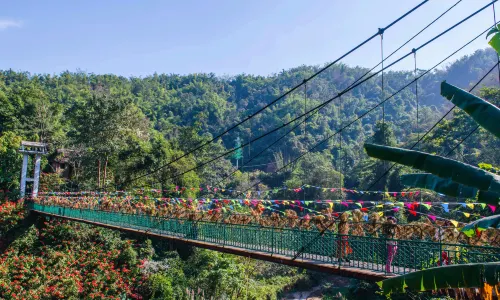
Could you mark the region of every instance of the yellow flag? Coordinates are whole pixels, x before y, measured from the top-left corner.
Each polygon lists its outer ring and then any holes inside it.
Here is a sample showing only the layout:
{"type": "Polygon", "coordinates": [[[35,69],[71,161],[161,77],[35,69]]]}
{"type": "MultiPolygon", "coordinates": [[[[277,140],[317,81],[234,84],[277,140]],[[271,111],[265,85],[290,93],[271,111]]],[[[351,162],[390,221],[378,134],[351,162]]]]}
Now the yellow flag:
{"type": "Polygon", "coordinates": [[[376,205],[377,208],[383,208],[383,204],[378,204],[380,205],[376,205]]]}
{"type": "Polygon", "coordinates": [[[450,221],[456,228],[458,226],[458,222],[454,220],[450,220],[450,221]]]}
{"type": "Polygon", "coordinates": [[[378,212],[379,216],[383,216],[384,214],[384,212],[378,212]]]}
{"type": "Polygon", "coordinates": [[[331,202],[329,202],[329,205],[332,210],[333,208],[333,203],[331,202]]]}
{"type": "Polygon", "coordinates": [[[470,217],[470,213],[467,213],[465,212],[463,213],[466,218],[469,218],[470,217]]]}
{"type": "Polygon", "coordinates": [[[470,203],[469,203],[467,204],[466,205],[466,206],[472,209],[474,209],[474,204],[470,203]]]}
{"type": "Polygon", "coordinates": [[[287,201],[283,201],[283,204],[288,205],[290,203],[287,201]]]}
{"type": "Polygon", "coordinates": [[[389,198],[390,196],[388,192],[385,192],[385,197],[389,198]]]}

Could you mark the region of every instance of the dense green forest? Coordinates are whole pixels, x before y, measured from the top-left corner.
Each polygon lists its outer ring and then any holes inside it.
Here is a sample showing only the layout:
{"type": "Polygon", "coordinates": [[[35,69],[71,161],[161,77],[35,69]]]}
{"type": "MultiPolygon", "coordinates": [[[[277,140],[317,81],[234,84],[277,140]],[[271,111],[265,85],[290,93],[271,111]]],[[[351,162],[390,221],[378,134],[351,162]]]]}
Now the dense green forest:
{"type": "MultiPolygon", "coordinates": [[[[382,91],[380,76],[376,76],[331,103],[269,149],[247,164],[249,160],[298,123],[282,129],[245,147],[236,155],[230,154],[190,173],[186,171],[234,147],[240,142],[244,143],[289,121],[315,106],[333,97],[351,84],[369,69],[338,64],[307,83],[307,90],[298,89],[270,108],[210,145],[171,164],[150,176],[130,181],[179,157],[261,108],[318,70],[321,66],[302,66],[265,77],[248,75],[221,77],[211,74],[174,75],[158,74],[142,78],[67,72],[58,75],[34,74],[5,70],[0,73],[0,188],[5,196],[16,200],[21,162],[18,150],[21,140],[41,141],[49,144],[49,155],[43,159],[42,189],[47,190],[64,190],[129,189],[137,187],[171,188],[177,186],[193,187],[211,185],[244,189],[262,180],[260,188],[297,187],[304,184],[333,187],[342,185],[351,189],[401,190],[399,175],[410,170],[398,167],[382,180],[374,182],[385,171],[384,163],[368,158],[362,148],[365,141],[409,147],[452,106],[439,95],[439,84],[443,80],[468,89],[498,61],[493,50],[479,50],[425,76],[418,81],[418,124],[415,85],[411,85],[385,104],[386,122],[381,122],[382,110],[378,109],[347,128],[289,167],[282,167],[381,101],[383,95],[391,95],[412,80],[415,75],[411,70],[385,73],[385,85],[382,91]],[[72,166],[71,179],[64,179],[55,174],[51,162],[62,157],[72,166]],[[241,170],[228,177],[235,170],[238,156],[241,170]]],[[[71,222],[30,218],[20,203],[6,202],[0,206],[0,294],[10,299],[113,298],[189,299],[192,295],[222,299],[276,299],[291,290],[309,289],[324,282],[325,275],[205,250],[187,248],[71,222]]],[[[418,148],[433,153],[446,154],[474,128],[474,123],[465,113],[457,111],[440,124],[418,148]]],[[[451,155],[462,161],[492,169],[500,166],[499,143],[485,131],[479,129],[451,155]]],[[[330,284],[321,288],[325,300],[341,292],[349,298],[375,297],[376,287],[355,281],[333,284],[330,277],[330,284]]],[[[474,92],[494,103],[500,103],[497,72],[492,72],[474,92]]],[[[323,197],[321,190],[308,193],[306,197],[323,197]]],[[[190,196],[200,196],[201,192],[196,189],[185,191],[190,196]]],[[[288,197],[285,191],[275,197],[288,197]]]]}
{"type": "MultiPolygon", "coordinates": [[[[228,178],[237,162],[232,154],[176,178],[171,178],[235,146],[238,137],[245,143],[289,121],[315,106],[331,98],[350,85],[369,69],[337,64],[307,83],[307,90],[300,88],[209,146],[172,164],[151,176],[135,181],[130,180],[178,157],[256,111],[318,70],[321,66],[302,66],[265,77],[244,74],[232,77],[219,77],[213,74],[156,74],[142,78],[67,72],[58,75],[36,74],[7,70],[0,72],[0,130],[2,165],[1,190],[16,191],[19,171],[19,157],[14,151],[20,139],[47,142],[52,156],[45,158],[44,172],[53,172],[47,162],[55,158],[58,149],[68,149],[65,154],[74,168],[73,176],[63,189],[94,189],[100,186],[109,189],[139,187],[198,186],[210,185],[247,187],[261,179],[269,187],[310,185],[339,186],[342,172],[343,186],[360,189],[368,188],[378,173],[374,171],[374,162],[368,159],[360,147],[362,143],[377,138],[376,131],[381,129],[382,109],[377,109],[341,132],[343,149],[339,149],[340,133],[333,137],[290,167],[279,172],[275,171],[379,102],[384,94],[390,95],[411,81],[415,74],[411,71],[386,72],[383,92],[380,76],[376,76],[335,100],[270,148],[228,178]],[[99,169],[101,184],[97,180],[99,169]]],[[[433,70],[418,81],[419,120],[417,124],[417,106],[414,83],[385,103],[387,136],[387,144],[410,145],[438,119],[451,105],[439,95],[439,83],[444,80],[464,88],[471,87],[496,61],[494,50],[478,50],[473,54],[463,57],[441,69],[433,70]]],[[[472,125],[468,123],[467,116],[459,114],[442,125],[418,148],[439,152],[444,147],[452,147],[472,125]]],[[[495,145],[489,145],[487,133],[476,134],[455,153],[472,164],[487,162],[498,165],[500,160],[493,150],[495,145]]],[[[303,119],[299,120],[243,148],[239,162],[241,166],[303,119]]],[[[378,182],[372,189],[383,190],[400,188],[397,175],[404,170],[400,170],[378,182]]],[[[475,91],[484,86],[494,86],[498,83],[495,71],[475,91]]],[[[496,98],[494,91],[485,91],[487,98],[496,98]]]]}

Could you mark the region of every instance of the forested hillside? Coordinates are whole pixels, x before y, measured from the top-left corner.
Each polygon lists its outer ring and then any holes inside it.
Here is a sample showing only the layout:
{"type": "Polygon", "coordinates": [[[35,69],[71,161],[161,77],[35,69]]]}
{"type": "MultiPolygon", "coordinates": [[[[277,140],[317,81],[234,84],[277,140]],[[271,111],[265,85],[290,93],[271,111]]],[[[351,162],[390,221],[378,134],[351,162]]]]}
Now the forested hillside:
{"type": "MultiPolygon", "coordinates": [[[[297,117],[306,111],[335,96],[369,69],[337,64],[307,83],[307,89],[300,88],[214,143],[193,154],[184,154],[257,111],[320,69],[320,66],[302,66],[266,77],[247,75],[220,77],[210,74],[173,75],[157,74],[142,78],[67,72],[57,75],[35,74],[6,70],[0,72],[0,197],[17,201],[21,158],[17,150],[22,140],[41,141],[49,144],[49,155],[43,158],[42,191],[93,190],[129,190],[136,187],[163,188],[165,196],[176,193],[177,187],[187,187],[182,197],[209,197],[218,192],[213,189],[207,193],[206,185],[244,190],[258,182],[257,189],[286,187],[293,188],[306,184],[317,186],[400,191],[399,175],[410,170],[396,167],[382,180],[376,181],[388,167],[383,163],[367,157],[362,147],[365,141],[409,147],[452,106],[438,94],[441,80],[469,89],[498,61],[494,51],[480,50],[426,75],[418,81],[418,121],[414,84],[390,99],[385,106],[385,122],[381,122],[382,110],[378,108],[285,169],[288,163],[362,114],[413,80],[415,74],[411,70],[384,73],[384,91],[378,75],[336,99],[302,125],[298,121],[235,152],[193,171],[187,171],[238,145],[243,144],[297,117]],[[59,176],[52,163],[57,161],[71,166],[71,175],[59,176]],[[297,129],[257,157],[253,158],[296,124],[297,129]],[[129,180],[163,166],[157,172],[134,181],[129,180]],[[237,165],[243,168],[233,174],[237,165]]],[[[58,298],[109,299],[227,299],[278,299],[289,291],[314,290],[328,299],[341,294],[348,298],[375,298],[377,287],[357,281],[341,280],[298,269],[185,246],[71,222],[38,218],[28,214],[22,202],[4,201],[0,208],[0,295],[8,299],[54,299],[58,298]]],[[[476,126],[467,114],[457,111],[440,124],[417,149],[445,155],[476,126]]],[[[453,152],[453,156],[463,161],[496,171],[500,163],[500,143],[484,130],[479,130],[453,152]]],[[[474,91],[492,103],[500,103],[496,69],[474,91]]],[[[326,197],[321,188],[292,196],[316,199],[326,197]]],[[[273,194],[274,199],[290,197],[286,190],[273,194]]]]}
{"type": "MultiPolygon", "coordinates": [[[[94,189],[98,187],[97,174],[101,170],[101,185],[109,189],[150,186],[155,187],[212,185],[245,187],[260,178],[269,187],[289,186],[294,187],[304,184],[327,186],[339,186],[339,171],[343,171],[345,187],[368,188],[374,177],[373,162],[367,159],[360,145],[367,140],[377,139],[376,131],[382,129],[380,107],[342,132],[342,152],[339,151],[339,134],[283,172],[271,173],[382,100],[381,79],[378,75],[335,100],[273,147],[267,150],[226,181],[220,182],[237,163],[231,155],[176,178],[170,178],[234,146],[237,136],[244,143],[281,125],[334,96],[351,84],[369,69],[338,64],[307,83],[306,95],[302,87],[227,135],[220,141],[182,159],[151,176],[132,182],[127,180],[168,162],[248,116],[320,69],[320,66],[302,66],[265,77],[244,74],[232,77],[220,77],[213,74],[156,74],[143,78],[88,74],[81,72],[65,72],[59,75],[37,74],[7,70],[0,73],[0,151],[3,174],[0,180],[0,189],[14,192],[17,186],[20,162],[15,150],[21,139],[48,142],[52,156],[44,159],[44,172],[53,172],[47,162],[59,155],[55,149],[64,149],[74,170],[72,179],[60,189],[94,189]]],[[[470,87],[496,63],[494,50],[479,50],[423,77],[418,83],[419,105],[419,123],[416,122],[417,103],[413,84],[385,104],[387,132],[388,143],[408,145],[429,128],[451,105],[439,95],[439,83],[444,80],[464,88],[470,87]]],[[[467,125],[454,119],[439,127],[439,138],[426,142],[423,147],[438,151],[441,144],[451,147],[465,132],[467,125]]],[[[385,72],[385,95],[389,96],[411,81],[415,75],[413,71],[385,72]]],[[[240,166],[298,123],[293,124],[243,148],[240,166]]],[[[490,147],[478,137],[468,141],[467,148],[476,152],[467,156],[468,163],[479,164],[490,147]]],[[[380,190],[398,188],[398,175],[394,174],[373,187],[380,190]]],[[[494,87],[498,82],[495,71],[482,84],[494,87]]],[[[499,164],[498,157],[491,153],[488,162],[499,164]]],[[[491,100],[499,97],[492,91],[486,92],[491,100]]]]}

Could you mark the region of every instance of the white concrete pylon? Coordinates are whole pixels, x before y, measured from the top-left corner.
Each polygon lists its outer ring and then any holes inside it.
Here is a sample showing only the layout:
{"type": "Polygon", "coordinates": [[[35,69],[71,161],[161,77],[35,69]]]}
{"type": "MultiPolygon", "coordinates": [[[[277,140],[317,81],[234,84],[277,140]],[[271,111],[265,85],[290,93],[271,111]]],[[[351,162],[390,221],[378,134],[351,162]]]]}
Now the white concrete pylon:
{"type": "Polygon", "coordinates": [[[21,141],[21,147],[18,151],[23,154],[23,163],[21,172],[20,193],[21,198],[24,198],[26,194],[26,182],[31,181],[33,182],[33,187],[31,196],[34,197],[38,196],[39,183],[41,160],[41,156],[47,154],[47,144],[35,142],[31,142],[21,141]],[[35,165],[34,174],[33,178],[27,178],[28,160],[28,155],[35,155],[35,165]]]}

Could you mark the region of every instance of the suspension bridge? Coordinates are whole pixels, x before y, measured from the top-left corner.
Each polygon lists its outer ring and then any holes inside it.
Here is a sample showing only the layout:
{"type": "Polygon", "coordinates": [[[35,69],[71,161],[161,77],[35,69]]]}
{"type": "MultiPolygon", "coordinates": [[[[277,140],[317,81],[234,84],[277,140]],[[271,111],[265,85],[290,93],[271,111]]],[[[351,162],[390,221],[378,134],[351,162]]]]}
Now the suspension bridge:
{"type": "MultiPolygon", "coordinates": [[[[42,216],[60,218],[142,235],[179,242],[202,248],[345,276],[375,281],[398,275],[405,274],[445,264],[461,264],[500,261],[500,247],[478,246],[461,243],[447,243],[440,239],[436,241],[409,239],[390,239],[380,235],[349,235],[327,230],[292,228],[280,228],[256,225],[245,225],[220,222],[198,221],[141,214],[129,214],[115,211],[69,207],[58,205],[28,202],[29,209],[34,213],[42,216]],[[343,259],[339,259],[339,253],[344,253],[343,259]],[[389,253],[395,249],[397,245],[396,253],[389,253]]],[[[339,146],[341,150],[343,131],[377,109],[382,108],[382,121],[385,122],[385,103],[403,90],[414,85],[417,104],[417,124],[418,122],[418,80],[487,32],[490,26],[425,72],[417,73],[417,52],[489,7],[494,6],[495,0],[489,3],[409,52],[384,67],[384,62],[449,11],[461,1],[456,3],[388,56],[384,57],[383,50],[383,36],[386,31],[427,2],[426,0],[409,11],[319,71],[268,104],[208,141],[201,144],[173,160],[146,173],[121,183],[125,185],[141,178],[147,177],[214,142],[300,88],[304,86],[304,113],[269,131],[190,169],[174,175],[166,180],[170,180],[197,169],[201,168],[288,126],[294,125],[291,129],[271,143],[263,150],[253,156],[217,184],[222,183],[236,172],[272,147],[303,123],[307,129],[307,120],[337,98],[341,106],[341,97],[375,76],[381,75],[382,83],[381,101],[370,109],[345,122],[340,122],[334,133],[326,137],[311,147],[305,152],[275,171],[278,172],[286,168],[334,137],[339,135],[339,146]],[[380,37],[381,49],[381,62],[361,76],[333,97],[307,111],[307,84],[322,72],[363,46],[376,37],[380,37]],[[413,57],[415,61],[415,78],[392,94],[387,96],[384,86],[384,71],[408,57],[413,57]],[[382,69],[374,71],[380,64],[382,69]]],[[[452,110],[450,110],[433,126],[419,137],[412,149],[426,137],[452,110]]],[[[498,66],[498,62],[469,90],[472,91],[492,71],[498,66]]],[[[378,178],[374,184],[389,172],[394,165],[378,178]]],[[[247,191],[257,186],[259,182],[250,187],[247,191]]]]}
{"type": "Polygon", "coordinates": [[[383,237],[347,235],[340,235],[330,231],[322,233],[316,230],[265,227],[256,225],[240,225],[217,222],[196,221],[98,210],[73,208],[30,203],[30,209],[35,213],[43,216],[60,218],[147,236],[181,242],[198,247],[268,261],[360,279],[377,281],[398,274],[403,274],[438,266],[442,263],[443,252],[446,254],[448,264],[459,264],[500,261],[500,247],[476,246],[464,244],[450,244],[421,240],[390,240],[396,242],[398,249],[388,273],[386,263],[388,255],[387,239],[383,237]],[[338,261],[337,256],[344,246],[346,240],[351,250],[344,261],[338,261]]]}

